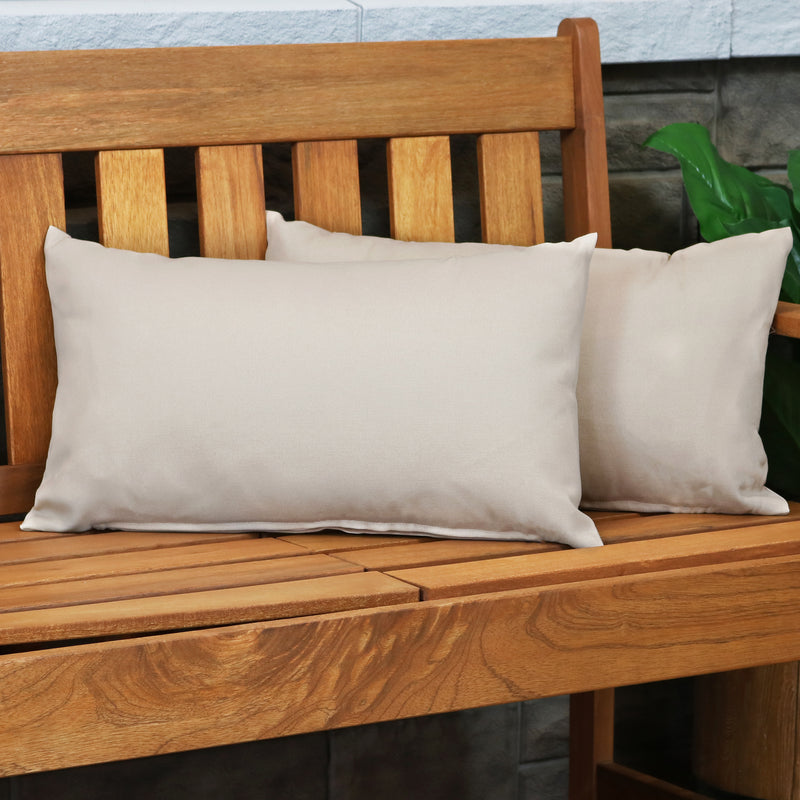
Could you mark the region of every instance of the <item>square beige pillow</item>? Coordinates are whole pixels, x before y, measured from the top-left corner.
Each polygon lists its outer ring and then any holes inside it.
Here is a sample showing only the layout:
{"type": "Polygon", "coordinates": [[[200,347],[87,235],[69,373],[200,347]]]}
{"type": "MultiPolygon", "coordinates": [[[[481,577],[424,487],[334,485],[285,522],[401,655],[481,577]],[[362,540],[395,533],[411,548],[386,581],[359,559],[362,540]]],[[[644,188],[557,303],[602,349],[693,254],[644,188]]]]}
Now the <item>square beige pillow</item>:
{"type": "Polygon", "coordinates": [[[577,509],[580,487],[575,389],[587,271],[595,238],[506,252],[375,264],[356,260],[331,269],[328,265],[165,257],[104,248],[51,228],[45,244],[47,278],[54,318],[59,379],[45,475],[23,529],[78,531],[87,529],[312,531],[331,527],[356,532],[392,532],[494,539],[551,540],[577,547],[602,544],[591,520],[577,509]]]}
{"type": "MultiPolygon", "coordinates": [[[[581,347],[581,361],[577,392],[580,424],[580,456],[584,506],[602,509],[653,511],[782,514],[789,510],[785,501],[765,486],[767,461],[758,433],[766,346],[792,236],[788,228],[692,246],[673,255],[643,250],[596,250],[592,257],[581,347]]],[[[485,253],[500,255],[520,248],[474,243],[421,243],[329,232],[304,222],[286,222],[278,212],[267,211],[268,260],[334,261],[410,259],[485,253]]]]}

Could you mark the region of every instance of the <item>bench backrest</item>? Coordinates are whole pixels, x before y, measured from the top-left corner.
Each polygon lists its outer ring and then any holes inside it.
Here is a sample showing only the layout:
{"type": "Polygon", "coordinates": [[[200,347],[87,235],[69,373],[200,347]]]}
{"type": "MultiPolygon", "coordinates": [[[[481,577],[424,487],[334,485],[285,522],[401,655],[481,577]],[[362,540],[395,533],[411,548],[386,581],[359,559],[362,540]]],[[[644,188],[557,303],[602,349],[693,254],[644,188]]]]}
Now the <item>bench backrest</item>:
{"type": "Polygon", "coordinates": [[[544,240],[538,130],[561,130],[566,238],[597,230],[599,246],[611,246],[599,38],[592,20],[564,20],[556,37],[532,39],[13,53],[0,55],[0,319],[8,466],[0,466],[0,516],[28,510],[47,452],[56,380],[55,352],[41,245],[48,226],[66,227],[62,152],[94,152],[100,242],[110,246],[168,254],[168,227],[163,148],[194,147],[201,253],[213,257],[262,258],[266,248],[265,199],[261,144],[272,142],[293,142],[293,189],[296,217],[333,230],[360,233],[361,215],[357,139],[386,138],[391,231],[396,238],[449,241],[454,237],[449,134],[478,134],[478,167],[483,238],[487,242],[529,244],[544,240]]]}

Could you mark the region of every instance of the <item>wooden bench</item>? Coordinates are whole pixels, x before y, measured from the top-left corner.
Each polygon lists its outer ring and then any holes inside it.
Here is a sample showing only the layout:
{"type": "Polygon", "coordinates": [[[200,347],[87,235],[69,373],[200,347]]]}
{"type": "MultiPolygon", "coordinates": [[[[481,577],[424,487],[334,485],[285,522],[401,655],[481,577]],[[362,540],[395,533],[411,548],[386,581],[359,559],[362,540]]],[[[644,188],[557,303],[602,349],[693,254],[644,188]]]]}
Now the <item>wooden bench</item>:
{"type": "MultiPolygon", "coordinates": [[[[589,20],[566,20],[550,39],[5,54],[0,59],[0,260],[4,392],[9,464],[0,471],[0,564],[0,777],[571,693],[571,798],[668,797],[669,788],[613,764],[613,687],[800,659],[800,506],[784,517],[594,513],[605,547],[574,551],[550,544],[442,540],[329,533],[284,535],[103,532],[75,535],[22,532],[18,516],[30,509],[48,446],[57,371],[41,247],[48,225],[66,226],[61,153],[95,152],[100,238],[108,246],[168,253],[163,147],[195,147],[201,249],[204,256],[263,258],[266,242],[261,143],[293,142],[294,203],[298,217],[333,230],[361,231],[357,138],[388,138],[389,204],[394,237],[452,241],[454,222],[447,134],[478,134],[484,238],[489,242],[528,243],[543,241],[538,130],[562,130],[565,236],[597,231],[601,247],[611,243],[599,46],[596,26],[589,20]]],[[[799,328],[788,308],[777,324],[784,333],[799,328]]]]}

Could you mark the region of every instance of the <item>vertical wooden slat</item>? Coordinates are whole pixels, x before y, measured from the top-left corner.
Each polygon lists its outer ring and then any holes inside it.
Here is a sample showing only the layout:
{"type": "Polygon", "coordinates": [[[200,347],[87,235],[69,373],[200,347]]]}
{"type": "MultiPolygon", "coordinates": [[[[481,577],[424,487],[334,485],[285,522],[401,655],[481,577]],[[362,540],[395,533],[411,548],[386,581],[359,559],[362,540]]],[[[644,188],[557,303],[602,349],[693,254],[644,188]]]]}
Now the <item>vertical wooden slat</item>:
{"type": "Polygon", "coordinates": [[[196,151],[196,164],[201,254],[208,257],[254,259],[262,259],[266,251],[265,199],[262,154],[260,145],[202,146],[196,151]]]}
{"type": "Polygon", "coordinates": [[[559,36],[571,37],[573,44],[573,67],[575,91],[575,128],[562,133],[562,168],[563,172],[565,233],[568,240],[590,232],[598,232],[597,247],[611,248],[611,233],[606,141],[600,58],[599,34],[596,23],[589,19],[566,19],[558,27],[559,36]]]}
{"type": "Polygon", "coordinates": [[[570,698],[570,746],[569,769],[569,800],[595,800],[597,791],[597,764],[613,761],[614,733],[614,689],[606,689],[598,691],[574,694],[570,698]]]}
{"type": "Polygon", "coordinates": [[[293,167],[295,214],[297,218],[326,229],[358,235],[362,232],[361,209],[357,143],[356,139],[319,142],[301,142],[294,145],[292,155],[293,167]]]}
{"type": "Polygon", "coordinates": [[[422,241],[454,241],[453,197],[449,138],[445,136],[391,139],[388,144],[388,173],[391,231],[393,237],[398,239],[422,241]]]}
{"type": "Polygon", "coordinates": [[[51,417],[56,385],[56,364],[51,312],[44,271],[43,241],[49,225],[65,228],[65,208],[61,157],[57,154],[0,156],[0,275],[4,382],[9,461],[13,464],[44,461],[49,444],[51,417]]]}
{"type": "Polygon", "coordinates": [[[95,162],[100,240],[103,244],[110,247],[169,255],[166,192],[163,149],[149,149],[145,150],[104,151],[96,153],[95,162]]]}
{"type": "Polygon", "coordinates": [[[539,136],[536,131],[507,134],[485,134],[478,138],[478,159],[483,240],[488,243],[499,244],[530,245],[545,241],[544,229],[539,136]]]}

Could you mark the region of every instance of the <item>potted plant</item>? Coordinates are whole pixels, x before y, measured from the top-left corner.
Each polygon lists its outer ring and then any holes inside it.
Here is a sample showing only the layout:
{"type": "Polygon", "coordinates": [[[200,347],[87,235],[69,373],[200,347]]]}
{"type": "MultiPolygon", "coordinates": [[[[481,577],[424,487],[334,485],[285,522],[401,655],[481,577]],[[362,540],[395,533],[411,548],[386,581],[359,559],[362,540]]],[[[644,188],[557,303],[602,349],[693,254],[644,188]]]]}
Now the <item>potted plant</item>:
{"type": "MultiPolygon", "coordinates": [[[[675,156],[680,163],[684,184],[690,204],[698,220],[701,234],[708,242],[739,234],[789,226],[793,231],[794,245],[788,257],[781,292],[781,299],[800,304],[800,149],[790,150],[788,157],[787,170],[790,188],[723,159],[713,144],[705,126],[692,123],[676,123],[663,128],[646,139],[645,145],[675,156]]],[[[770,340],[767,356],[760,432],[769,460],[768,485],[789,499],[800,499],[800,342],[774,336],[770,340]]]]}

